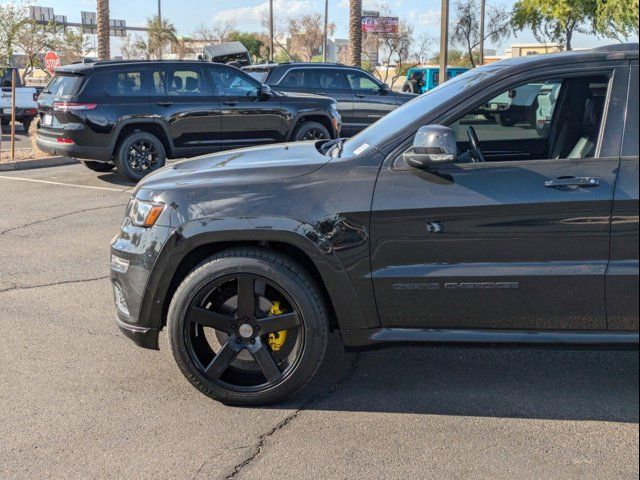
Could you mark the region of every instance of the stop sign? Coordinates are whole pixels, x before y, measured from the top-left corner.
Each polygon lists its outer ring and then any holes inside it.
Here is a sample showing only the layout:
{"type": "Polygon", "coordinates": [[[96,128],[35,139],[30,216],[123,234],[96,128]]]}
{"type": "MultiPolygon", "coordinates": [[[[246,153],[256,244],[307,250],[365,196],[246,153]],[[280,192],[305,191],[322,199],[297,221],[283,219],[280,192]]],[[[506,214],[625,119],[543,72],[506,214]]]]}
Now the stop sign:
{"type": "Polygon", "coordinates": [[[44,60],[45,68],[53,77],[55,69],[61,67],[61,63],[60,59],[56,53],[51,51],[45,55],[44,60]]]}

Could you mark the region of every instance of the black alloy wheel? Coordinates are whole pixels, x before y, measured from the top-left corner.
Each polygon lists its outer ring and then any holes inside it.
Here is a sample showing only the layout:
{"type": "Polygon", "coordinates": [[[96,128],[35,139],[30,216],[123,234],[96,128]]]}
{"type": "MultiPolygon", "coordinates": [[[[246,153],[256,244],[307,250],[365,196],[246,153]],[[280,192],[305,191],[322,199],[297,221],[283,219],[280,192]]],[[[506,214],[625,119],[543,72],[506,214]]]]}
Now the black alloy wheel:
{"type": "Polygon", "coordinates": [[[299,141],[311,141],[325,139],[330,139],[331,135],[326,127],[320,123],[316,122],[305,122],[297,128],[294,136],[294,140],[299,141]]]}
{"type": "Polygon", "coordinates": [[[131,180],[137,182],[145,176],[155,170],[164,166],[166,159],[166,153],[162,142],[152,134],[145,132],[134,132],[123,140],[120,144],[115,156],[115,163],[119,172],[131,180]]]}
{"type": "Polygon", "coordinates": [[[204,393],[225,403],[251,405],[274,402],[293,393],[303,386],[314,374],[322,358],[326,344],[327,318],[321,297],[305,272],[287,258],[274,253],[257,250],[226,251],[206,262],[185,279],[174,296],[168,316],[170,341],[176,361],[187,378],[204,393]]]}

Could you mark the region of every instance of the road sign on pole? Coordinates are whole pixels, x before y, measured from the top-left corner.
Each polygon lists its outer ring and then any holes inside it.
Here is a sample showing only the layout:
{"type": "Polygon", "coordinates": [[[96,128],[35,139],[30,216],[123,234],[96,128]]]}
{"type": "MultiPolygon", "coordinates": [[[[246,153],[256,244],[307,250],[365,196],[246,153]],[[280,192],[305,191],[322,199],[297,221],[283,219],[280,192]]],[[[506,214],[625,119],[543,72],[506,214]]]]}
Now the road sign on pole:
{"type": "Polygon", "coordinates": [[[56,53],[51,51],[45,55],[44,59],[45,67],[49,74],[52,76],[55,74],[55,69],[61,67],[61,63],[60,59],[56,53]]]}

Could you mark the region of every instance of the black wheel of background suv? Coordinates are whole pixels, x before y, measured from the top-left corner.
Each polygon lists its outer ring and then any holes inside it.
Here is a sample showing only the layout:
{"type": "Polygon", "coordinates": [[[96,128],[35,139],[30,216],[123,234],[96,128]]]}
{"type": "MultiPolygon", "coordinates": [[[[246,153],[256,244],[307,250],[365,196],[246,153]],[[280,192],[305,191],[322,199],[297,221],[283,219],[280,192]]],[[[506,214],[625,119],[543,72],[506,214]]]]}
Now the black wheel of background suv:
{"type": "Polygon", "coordinates": [[[104,162],[90,161],[82,160],[83,165],[93,171],[100,172],[108,172],[114,169],[115,165],[110,163],[104,162]]]}
{"type": "Polygon", "coordinates": [[[419,93],[419,87],[416,82],[408,81],[406,81],[403,86],[402,91],[405,93],[419,93]]]}
{"type": "Polygon", "coordinates": [[[24,132],[27,133],[29,132],[30,127],[32,123],[32,119],[26,119],[21,122],[23,127],[24,132]]]}
{"type": "Polygon", "coordinates": [[[297,127],[294,133],[293,138],[294,141],[318,140],[323,139],[330,139],[331,135],[327,128],[323,125],[317,122],[309,121],[303,123],[297,127]]]}
{"type": "Polygon", "coordinates": [[[140,180],[145,176],[155,170],[164,166],[166,159],[166,153],[162,142],[155,136],[147,132],[134,132],[121,141],[115,155],[115,164],[119,172],[131,180],[136,182],[140,180]]]}
{"type": "Polygon", "coordinates": [[[175,359],[182,372],[191,383],[203,393],[226,404],[255,405],[272,403],[290,396],[302,388],[315,374],[324,356],[328,338],[328,316],[322,295],[314,281],[298,264],[287,257],[268,250],[255,248],[239,248],[224,251],[207,259],[185,278],[173,296],[167,318],[169,342],[175,359]]]}

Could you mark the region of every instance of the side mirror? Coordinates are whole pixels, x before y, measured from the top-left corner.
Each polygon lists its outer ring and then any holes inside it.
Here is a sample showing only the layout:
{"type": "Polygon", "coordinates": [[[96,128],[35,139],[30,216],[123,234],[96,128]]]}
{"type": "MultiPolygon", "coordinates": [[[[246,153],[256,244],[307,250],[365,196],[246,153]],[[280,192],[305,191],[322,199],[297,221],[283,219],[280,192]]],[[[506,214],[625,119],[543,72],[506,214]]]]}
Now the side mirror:
{"type": "Polygon", "coordinates": [[[455,162],[457,158],[457,145],[455,133],[451,128],[439,125],[428,125],[420,128],[414,138],[413,147],[408,151],[403,154],[405,161],[411,166],[417,168],[425,168],[430,166],[441,165],[455,162]]]}
{"type": "Polygon", "coordinates": [[[385,83],[381,85],[380,89],[380,93],[383,95],[389,94],[391,91],[391,89],[389,85],[385,83]]]}
{"type": "Polygon", "coordinates": [[[271,97],[273,93],[272,89],[267,85],[266,84],[262,84],[258,90],[258,94],[259,98],[263,99],[267,99],[271,97]]]}

